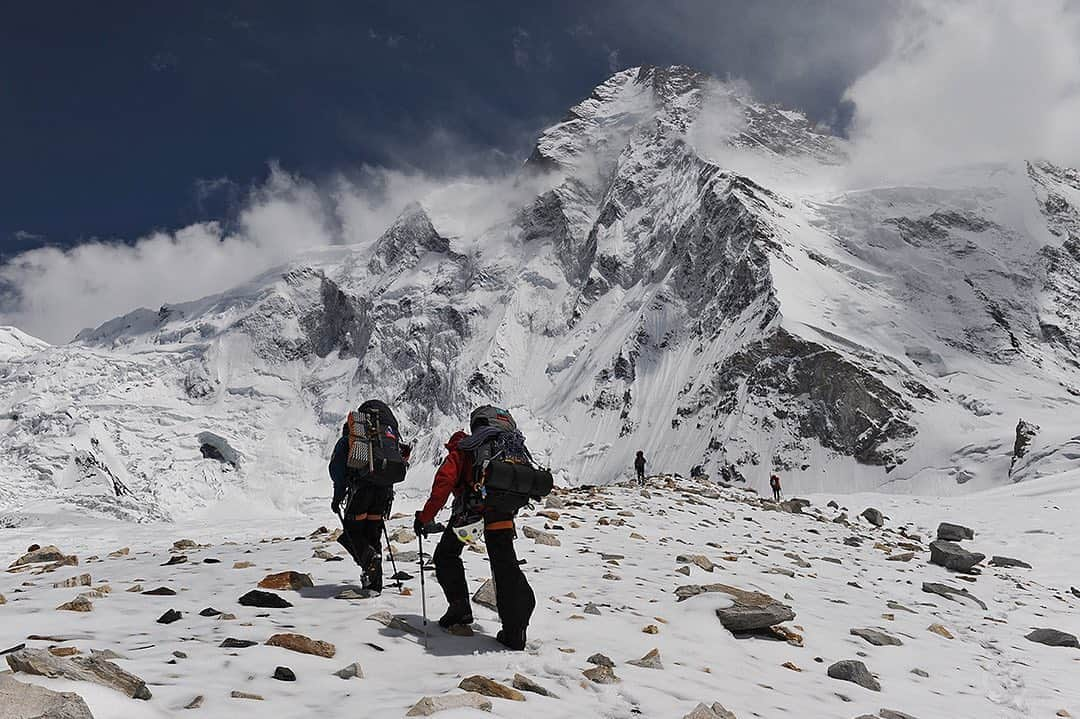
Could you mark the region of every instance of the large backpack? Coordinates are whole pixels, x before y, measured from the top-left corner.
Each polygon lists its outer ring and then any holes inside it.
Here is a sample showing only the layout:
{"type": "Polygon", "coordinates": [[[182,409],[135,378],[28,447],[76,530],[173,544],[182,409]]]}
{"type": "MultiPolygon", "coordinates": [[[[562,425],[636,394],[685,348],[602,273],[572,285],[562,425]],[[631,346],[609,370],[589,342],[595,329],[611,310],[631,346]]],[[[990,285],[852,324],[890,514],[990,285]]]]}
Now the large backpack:
{"type": "Polygon", "coordinates": [[[355,479],[381,486],[391,486],[404,480],[407,468],[403,455],[396,418],[385,404],[376,400],[369,400],[348,415],[348,451],[346,464],[355,479]]]}
{"type": "Polygon", "coordinates": [[[480,430],[485,440],[472,450],[473,470],[470,491],[475,502],[482,504],[485,510],[504,513],[514,513],[533,501],[537,501],[548,495],[553,487],[553,478],[550,470],[536,466],[524,442],[524,437],[514,428],[504,430],[504,425],[496,424],[480,430]]]}

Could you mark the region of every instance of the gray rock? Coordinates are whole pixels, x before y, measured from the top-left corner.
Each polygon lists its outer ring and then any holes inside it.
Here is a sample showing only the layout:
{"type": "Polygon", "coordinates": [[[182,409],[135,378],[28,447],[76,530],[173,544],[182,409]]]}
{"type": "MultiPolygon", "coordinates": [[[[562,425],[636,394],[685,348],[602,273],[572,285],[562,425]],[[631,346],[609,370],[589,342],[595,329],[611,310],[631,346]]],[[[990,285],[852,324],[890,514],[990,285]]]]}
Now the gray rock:
{"type": "Polygon", "coordinates": [[[955,542],[955,541],[968,540],[974,539],[975,534],[973,529],[960,525],[942,522],[937,529],[937,539],[955,542]]]}
{"type": "Polygon", "coordinates": [[[296,675],[290,668],[283,666],[277,666],[271,678],[279,681],[292,682],[296,681],[296,675]]]}
{"type": "Polygon", "coordinates": [[[407,712],[406,717],[429,716],[444,710],[469,708],[487,712],[491,712],[492,706],[491,700],[481,695],[470,692],[459,694],[450,694],[431,697],[424,697],[419,701],[407,712]]]}
{"type": "Polygon", "coordinates": [[[1025,636],[1030,641],[1054,647],[1080,648],[1080,642],[1076,636],[1059,630],[1048,628],[1037,628],[1025,636]]]}
{"type": "Polygon", "coordinates": [[[692,711],[683,717],[683,719],[736,719],[736,716],[717,702],[710,706],[703,703],[699,703],[692,711]]]}
{"type": "Polygon", "coordinates": [[[493,611],[497,611],[496,596],[494,585],[491,579],[487,579],[473,595],[472,601],[493,611]]]}
{"type": "Polygon", "coordinates": [[[938,540],[930,543],[931,556],[930,562],[948,569],[965,573],[969,572],[979,563],[985,559],[985,554],[969,552],[957,544],[942,540],[938,540]]]}
{"type": "Polygon", "coordinates": [[[387,611],[379,611],[367,617],[368,620],[375,621],[390,629],[401,631],[418,636],[425,636],[425,632],[387,611]]]}
{"type": "Polygon", "coordinates": [[[929,673],[919,668],[913,668],[910,673],[923,678],[929,678],[929,673]]]}
{"type": "Polygon", "coordinates": [[[531,679],[521,674],[517,673],[513,676],[512,686],[517,690],[534,693],[543,696],[558,698],[551,692],[531,679]]]}
{"type": "Polygon", "coordinates": [[[588,602],[582,611],[586,614],[600,616],[601,612],[597,606],[593,602],[588,602]]]}
{"type": "Polygon", "coordinates": [[[986,611],[987,605],[972,594],[967,589],[953,587],[940,583],[924,582],[922,586],[922,590],[927,593],[936,594],[952,601],[956,601],[952,596],[958,596],[970,600],[986,611]]]}
{"type": "Polygon", "coordinates": [[[1037,425],[1020,418],[1016,427],[1013,456],[1010,465],[1010,474],[1011,474],[1016,462],[1026,456],[1029,446],[1041,428],[1037,425]]]}
{"type": "Polygon", "coordinates": [[[849,631],[851,635],[860,637],[872,645],[877,646],[900,646],[904,643],[899,639],[882,631],[870,628],[854,628],[849,631]]]}
{"type": "Polygon", "coordinates": [[[335,672],[334,675],[345,680],[364,677],[362,668],[359,662],[355,662],[335,672]]]}
{"type": "Polygon", "coordinates": [[[716,615],[724,626],[731,632],[753,631],[767,628],[792,619],[796,616],[790,607],[764,593],[748,591],[722,584],[688,585],[675,589],[679,602],[704,593],[721,593],[731,600],[731,606],[716,609],[716,615]]]}
{"type": "Polygon", "coordinates": [[[782,511],[794,514],[802,514],[803,510],[811,506],[811,502],[809,500],[797,498],[794,498],[780,502],[779,506],[782,511]]]}
{"type": "Polygon", "coordinates": [[[28,552],[13,562],[10,566],[12,568],[32,564],[48,562],[59,562],[66,559],[66,555],[54,545],[50,545],[43,547],[39,547],[28,552]]]}
{"type": "Polygon", "coordinates": [[[0,675],[0,715],[5,719],[94,719],[84,700],[77,694],[65,692],[57,692],[31,684],[20,682],[10,676],[0,675]]]}
{"type": "Polygon", "coordinates": [[[989,564],[993,566],[1008,568],[1021,568],[1030,569],[1033,567],[1030,564],[1021,560],[1002,556],[992,556],[989,564]]]}
{"type": "Polygon", "coordinates": [[[25,649],[11,654],[6,657],[8,664],[13,671],[52,678],[61,678],[77,681],[87,681],[113,688],[132,698],[149,700],[152,696],[144,681],[138,677],[125,671],[115,664],[98,656],[57,657],[44,650],[33,650],[25,649]]]}
{"type": "Polygon", "coordinates": [[[884,526],[884,517],[880,511],[875,508],[869,507],[859,515],[864,518],[874,526],[880,528],[884,526]]]}
{"type": "Polygon", "coordinates": [[[879,716],[882,719],[918,719],[910,714],[884,708],[879,711],[879,716]]]}
{"type": "Polygon", "coordinates": [[[828,666],[827,675],[831,678],[851,682],[873,691],[881,691],[880,685],[863,662],[856,660],[843,660],[828,666]]]}
{"type": "Polygon", "coordinates": [[[600,684],[615,684],[621,681],[614,673],[613,669],[608,666],[595,666],[590,669],[586,669],[582,673],[586,678],[595,683],[600,684]]]}
{"type": "Polygon", "coordinates": [[[174,609],[168,609],[162,616],[157,619],[157,623],[164,624],[170,624],[182,619],[182,613],[174,609]]]}
{"type": "Polygon", "coordinates": [[[611,668],[615,666],[614,662],[610,658],[603,654],[599,653],[595,653],[586,659],[587,662],[598,666],[603,666],[611,668]]]}

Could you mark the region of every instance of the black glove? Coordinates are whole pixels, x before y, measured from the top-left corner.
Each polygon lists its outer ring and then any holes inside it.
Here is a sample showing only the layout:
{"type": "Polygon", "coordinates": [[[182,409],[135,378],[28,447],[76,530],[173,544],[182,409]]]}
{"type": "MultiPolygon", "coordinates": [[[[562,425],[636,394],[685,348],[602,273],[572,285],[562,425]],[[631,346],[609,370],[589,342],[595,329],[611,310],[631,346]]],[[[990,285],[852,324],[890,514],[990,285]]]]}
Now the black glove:
{"type": "Polygon", "coordinates": [[[340,514],[340,505],[342,498],[340,497],[334,497],[331,502],[331,508],[334,514],[336,515],[340,514]]]}
{"type": "Polygon", "coordinates": [[[421,519],[421,512],[416,510],[414,517],[413,530],[415,534],[426,537],[427,533],[425,530],[425,526],[421,519]]]}

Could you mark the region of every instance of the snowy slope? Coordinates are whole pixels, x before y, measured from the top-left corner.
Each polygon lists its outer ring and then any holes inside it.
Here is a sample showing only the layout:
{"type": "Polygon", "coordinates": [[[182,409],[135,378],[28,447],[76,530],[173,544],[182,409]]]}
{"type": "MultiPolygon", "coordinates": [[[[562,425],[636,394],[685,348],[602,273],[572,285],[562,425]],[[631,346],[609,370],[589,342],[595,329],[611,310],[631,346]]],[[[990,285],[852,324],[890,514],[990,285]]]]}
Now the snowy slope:
{"type": "Polygon", "coordinates": [[[723,477],[762,489],[773,470],[805,490],[956,494],[1075,467],[1080,429],[1061,420],[1080,415],[1080,179],[1075,171],[1040,161],[1026,166],[961,168],[921,186],[855,188],[838,184],[847,154],[842,141],[819,133],[797,112],[756,102],[741,89],[678,66],[618,72],[541,136],[511,189],[509,206],[485,207],[468,186],[452,186],[410,205],[382,235],[363,245],[312,252],[221,295],[118,317],[58,348],[5,339],[10,356],[0,371],[0,508],[10,511],[0,522],[16,525],[64,507],[133,519],[175,518],[241,501],[255,512],[292,512],[310,497],[327,495],[324,462],[347,408],[372,395],[393,403],[418,446],[409,494],[428,482],[444,440],[478,402],[497,402],[513,409],[533,448],[565,484],[602,484],[626,475],[634,450],[643,448],[653,468],[723,477]],[[1024,457],[1013,459],[1018,420],[1040,427],[1024,457]]]}
{"type": "MultiPolygon", "coordinates": [[[[77,526],[9,530],[0,537],[0,556],[11,562],[33,541],[50,542],[80,557],[78,566],[0,574],[0,651],[24,642],[33,651],[51,646],[117,653],[116,664],[146,681],[154,697],[143,702],[94,684],[16,674],[14,678],[80,694],[101,717],[282,717],[329,716],[402,717],[421,697],[454,694],[463,678],[479,674],[507,685],[520,672],[556,695],[556,699],[525,692],[525,702],[494,699],[491,713],[461,710],[440,717],[685,717],[699,703],[721,703],[737,717],[874,717],[882,707],[921,719],[1050,717],[1080,715],[1080,691],[1075,682],[1078,649],[1048,647],[1025,639],[1034,627],[1080,633],[1075,572],[1078,542],[1070,517],[1080,511],[1079,474],[1074,472],[953,500],[873,495],[836,497],[847,510],[826,507],[829,496],[816,496],[804,515],[784,514],[742,490],[719,489],[707,482],[652,480],[646,491],[626,486],[565,492],[551,517],[528,511],[521,524],[556,535],[560,547],[519,540],[518,548],[539,600],[526,653],[504,652],[492,639],[499,626],[495,612],[476,604],[476,637],[459,639],[435,629],[428,642],[366,618],[382,610],[420,627],[419,580],[406,581],[407,596],[392,590],[370,601],[333,598],[357,583],[355,566],[313,557],[313,550],[343,553],[323,532],[308,537],[318,518],[254,522],[240,514],[227,521],[181,522],[163,534],[161,529],[82,519],[77,526]],[[781,626],[801,637],[794,644],[766,634],[736,636],[722,626],[714,612],[729,602],[714,592],[679,601],[676,588],[715,583],[766,593],[790,606],[796,616],[781,626]],[[965,523],[977,533],[963,544],[972,550],[1027,560],[1032,569],[987,567],[978,575],[959,575],[927,563],[926,544],[941,521],[965,523]],[[244,608],[236,601],[268,574],[288,570],[312,574],[313,588],[276,592],[294,606],[283,609],[244,608]],[[332,660],[264,645],[277,632],[295,632],[336,645],[332,660]],[[846,658],[863,661],[880,683],[880,693],[828,677],[827,667],[846,658]],[[597,685],[582,676],[595,652],[611,658],[618,684],[597,685]],[[105,583],[112,591],[93,598],[90,614],[54,610],[57,606],[105,583]],[[949,599],[922,591],[924,581],[966,590],[987,609],[966,598],[949,599]],[[874,647],[849,631],[866,628],[882,631],[902,644],[874,647]],[[882,530],[855,516],[871,504],[888,516],[882,530]],[[363,679],[341,680],[332,673],[355,661],[362,665],[363,679]],[[54,588],[52,584],[88,573],[90,587],[54,588]],[[629,665],[656,648],[662,669],[629,665]],[[298,679],[287,684],[270,678],[277,665],[290,667],[298,679]],[[168,586],[175,596],[153,596],[127,591],[136,584],[145,591],[168,586]],[[154,623],[170,608],[183,615],[171,625],[154,623]],[[226,637],[252,641],[248,648],[221,648],[226,637]],[[234,620],[199,616],[208,607],[235,615],[234,620]],[[169,550],[181,537],[200,544],[182,550],[169,550]],[[259,695],[263,701],[229,697],[234,690],[259,695]],[[681,555],[703,555],[699,565],[678,560],[681,555]],[[183,553],[186,563],[162,566],[170,557],[183,553]],[[182,710],[198,696],[204,697],[198,711],[182,710]],[[952,638],[929,631],[940,624],[952,638]],[[841,512],[855,521],[834,523],[841,512]],[[107,554],[129,546],[126,556],[107,554]]],[[[464,552],[473,590],[489,575],[484,555],[464,552]]],[[[401,567],[417,575],[414,542],[394,545],[401,567]]],[[[436,618],[446,607],[429,575],[427,611],[436,618]]]]}

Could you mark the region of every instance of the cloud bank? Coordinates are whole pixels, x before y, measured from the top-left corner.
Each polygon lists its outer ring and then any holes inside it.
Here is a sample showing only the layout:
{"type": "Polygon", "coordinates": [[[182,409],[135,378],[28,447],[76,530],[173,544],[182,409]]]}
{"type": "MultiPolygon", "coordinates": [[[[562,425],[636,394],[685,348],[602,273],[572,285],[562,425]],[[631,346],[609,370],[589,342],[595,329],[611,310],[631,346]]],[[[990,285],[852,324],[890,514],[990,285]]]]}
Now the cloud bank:
{"type": "Polygon", "coordinates": [[[1058,0],[1015,2],[1011,0],[925,0],[912,3],[893,26],[891,50],[883,60],[855,81],[845,95],[856,106],[850,133],[853,144],[853,171],[857,179],[898,181],[928,176],[936,171],[968,165],[1045,158],[1065,165],[1080,162],[1080,34],[1080,3],[1058,0]]]}
{"type": "Polygon", "coordinates": [[[494,223],[534,188],[502,177],[468,177],[446,180],[415,173],[365,167],[348,178],[339,175],[320,187],[273,164],[267,181],[250,192],[229,231],[220,222],[200,222],[174,231],[156,231],[133,242],[92,241],[67,249],[44,247],[20,253],[0,266],[0,325],[9,324],[54,343],[67,342],[81,329],[94,326],[137,308],[187,301],[220,292],[285,262],[304,250],[338,244],[361,245],[375,241],[408,202],[422,201],[441,217],[445,226],[458,233],[477,232],[482,223],[494,223]]]}

